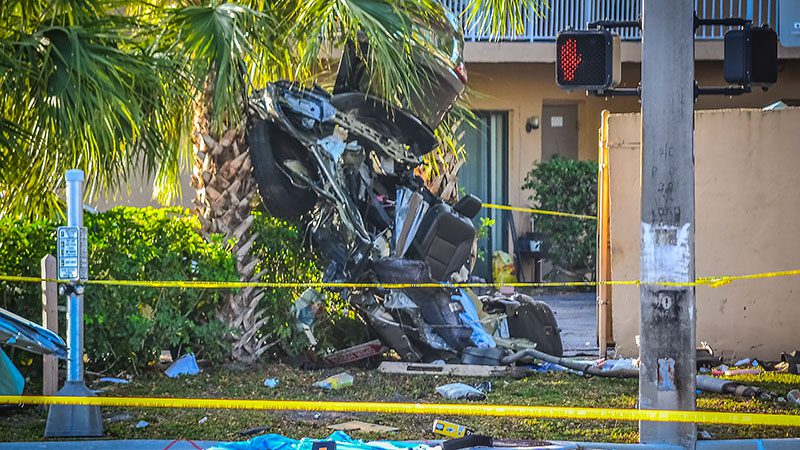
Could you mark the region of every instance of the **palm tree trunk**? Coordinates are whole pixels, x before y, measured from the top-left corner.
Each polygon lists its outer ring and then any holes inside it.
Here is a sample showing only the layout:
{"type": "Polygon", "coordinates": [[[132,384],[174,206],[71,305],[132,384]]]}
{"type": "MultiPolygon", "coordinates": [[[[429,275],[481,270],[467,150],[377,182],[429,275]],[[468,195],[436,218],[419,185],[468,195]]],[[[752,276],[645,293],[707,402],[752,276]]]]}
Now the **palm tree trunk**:
{"type": "Polygon", "coordinates": [[[448,203],[453,203],[457,201],[459,197],[458,178],[458,172],[466,160],[450,150],[445,152],[434,152],[430,157],[435,158],[436,170],[431,170],[422,174],[426,187],[434,194],[438,196],[448,203]]]}
{"type": "MultiPolygon", "coordinates": [[[[256,184],[251,174],[251,160],[244,139],[243,126],[227,129],[218,136],[211,132],[209,125],[209,107],[211,95],[211,82],[209,81],[205,92],[195,102],[193,142],[195,161],[191,182],[196,191],[195,212],[198,216],[205,236],[215,233],[221,234],[227,239],[234,239],[233,252],[241,282],[259,281],[255,270],[258,261],[248,253],[258,236],[251,229],[254,218],[252,211],[254,199],[257,193],[256,184]]],[[[232,356],[235,361],[254,362],[269,346],[258,332],[263,322],[259,302],[263,295],[260,289],[249,287],[228,295],[220,312],[222,321],[234,330],[232,356]]]]}

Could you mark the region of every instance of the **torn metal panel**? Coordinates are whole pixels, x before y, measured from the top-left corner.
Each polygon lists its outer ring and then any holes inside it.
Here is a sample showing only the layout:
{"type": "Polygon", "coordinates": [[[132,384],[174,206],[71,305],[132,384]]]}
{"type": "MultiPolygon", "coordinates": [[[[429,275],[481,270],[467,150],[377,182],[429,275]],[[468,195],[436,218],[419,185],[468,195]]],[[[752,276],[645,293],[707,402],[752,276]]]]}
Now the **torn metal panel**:
{"type": "Polygon", "coordinates": [[[66,358],[67,352],[66,344],[62,338],[55,333],[31,321],[16,315],[4,309],[0,308],[0,343],[19,348],[39,354],[50,354],[60,358],[66,358]]]}

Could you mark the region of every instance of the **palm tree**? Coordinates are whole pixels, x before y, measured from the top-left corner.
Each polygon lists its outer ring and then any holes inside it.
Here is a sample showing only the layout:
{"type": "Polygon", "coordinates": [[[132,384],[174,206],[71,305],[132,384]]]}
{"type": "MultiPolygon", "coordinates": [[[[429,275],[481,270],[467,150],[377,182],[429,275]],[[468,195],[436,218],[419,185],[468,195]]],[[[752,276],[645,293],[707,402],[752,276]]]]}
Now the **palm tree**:
{"type": "MultiPolygon", "coordinates": [[[[220,233],[235,242],[233,249],[242,281],[259,279],[248,250],[257,237],[251,231],[252,209],[257,200],[248,151],[243,140],[245,101],[250,92],[272,80],[287,78],[308,82],[323,78],[335,49],[362,32],[370,42],[366,63],[381,94],[386,98],[402,98],[419,89],[422,83],[409,50],[414,19],[424,20],[441,12],[436,0],[243,0],[232,4],[218,1],[56,0],[7,0],[0,12],[0,139],[0,214],[45,216],[61,210],[57,190],[65,169],[79,167],[86,171],[90,196],[124,184],[125,176],[138,170],[154,178],[158,198],[167,202],[180,192],[176,181],[182,164],[194,162],[192,185],[197,190],[196,209],[206,233],[220,233]]],[[[252,361],[268,347],[267,336],[258,336],[261,292],[253,288],[232,294],[223,313],[229,325],[240,331],[234,346],[234,358],[252,361]]],[[[493,33],[521,28],[525,12],[541,8],[541,0],[469,0],[468,16],[477,26],[493,33]]],[[[452,127],[442,127],[439,134],[452,137],[452,127]]],[[[456,148],[455,140],[444,138],[448,149],[456,148]]]]}

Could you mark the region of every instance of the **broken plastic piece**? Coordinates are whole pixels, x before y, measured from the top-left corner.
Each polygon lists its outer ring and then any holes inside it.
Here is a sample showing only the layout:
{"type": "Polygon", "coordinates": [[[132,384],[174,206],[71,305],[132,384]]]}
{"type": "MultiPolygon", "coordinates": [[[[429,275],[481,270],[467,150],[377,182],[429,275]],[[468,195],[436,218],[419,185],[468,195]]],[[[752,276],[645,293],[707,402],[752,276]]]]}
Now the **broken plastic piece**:
{"type": "Polygon", "coordinates": [[[170,367],[166,369],[165,373],[168,377],[173,378],[183,375],[197,375],[200,371],[194,353],[189,353],[182,356],[173,363],[170,367]]]}
{"type": "Polygon", "coordinates": [[[457,399],[464,399],[477,401],[486,399],[486,394],[480,390],[463,383],[452,383],[450,384],[442,385],[435,388],[436,392],[448,399],[454,400],[457,399]]]}
{"type": "Polygon", "coordinates": [[[263,382],[264,386],[273,389],[277,387],[279,383],[279,380],[275,378],[268,378],[263,382]]]}
{"type": "Polygon", "coordinates": [[[354,380],[353,376],[346,372],[344,372],[332,376],[320,381],[314,383],[314,386],[329,390],[337,390],[342,388],[347,387],[352,385],[354,380]]]}
{"type": "Polygon", "coordinates": [[[472,430],[465,426],[455,423],[439,419],[435,419],[432,429],[433,433],[453,439],[463,437],[472,432],[472,430]]]}
{"type": "Polygon", "coordinates": [[[130,380],[113,377],[102,377],[97,380],[98,382],[103,383],[125,384],[129,383],[129,381],[130,380]]]}
{"type": "Polygon", "coordinates": [[[327,426],[328,429],[343,431],[357,431],[373,433],[379,433],[394,432],[399,430],[400,428],[358,421],[354,421],[356,420],[327,426]]]}
{"type": "Polygon", "coordinates": [[[788,402],[794,404],[792,405],[796,406],[800,407],[800,391],[796,389],[790,390],[787,394],[786,398],[788,402]]]}

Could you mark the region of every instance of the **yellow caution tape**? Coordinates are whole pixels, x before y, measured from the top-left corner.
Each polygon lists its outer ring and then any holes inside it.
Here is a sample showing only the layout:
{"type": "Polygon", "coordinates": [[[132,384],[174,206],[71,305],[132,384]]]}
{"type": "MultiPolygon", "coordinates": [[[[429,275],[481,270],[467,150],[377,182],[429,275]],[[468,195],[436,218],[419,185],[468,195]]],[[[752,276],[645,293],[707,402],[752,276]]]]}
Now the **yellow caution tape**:
{"type": "Polygon", "coordinates": [[[567,217],[575,218],[585,220],[597,220],[596,216],[568,213],[555,211],[543,210],[495,204],[483,203],[482,205],[484,208],[524,212],[537,214],[567,217]]]}
{"type": "MultiPolygon", "coordinates": [[[[622,280],[571,282],[539,282],[463,283],[360,283],[338,282],[263,282],[167,280],[154,281],[144,280],[88,280],[83,283],[89,285],[200,289],[235,289],[249,287],[274,288],[310,288],[367,289],[446,288],[497,288],[506,286],[524,288],[547,287],[592,287],[604,285],[619,286],[641,286],[687,287],[708,286],[714,288],[720,287],[736,281],[795,276],[800,275],[800,269],[740,275],[703,277],[687,282],[646,282],[638,280],[622,280]]],[[[69,280],[22,276],[0,275],[0,281],[33,283],[50,282],[68,284],[69,280]]]]}
{"type": "Polygon", "coordinates": [[[278,411],[297,410],[328,412],[352,412],[394,414],[420,414],[431,415],[442,414],[464,416],[495,416],[529,418],[622,420],[629,421],[674,422],[708,423],[738,425],[759,425],[800,427],[800,415],[788,414],[737,413],[725,412],[592,408],[482,404],[381,403],[363,402],[329,402],[286,400],[262,400],[183,398],[100,397],[40,396],[0,396],[0,404],[59,405],[84,405],[118,407],[229,409],[268,410],[278,411]]]}

